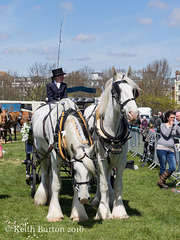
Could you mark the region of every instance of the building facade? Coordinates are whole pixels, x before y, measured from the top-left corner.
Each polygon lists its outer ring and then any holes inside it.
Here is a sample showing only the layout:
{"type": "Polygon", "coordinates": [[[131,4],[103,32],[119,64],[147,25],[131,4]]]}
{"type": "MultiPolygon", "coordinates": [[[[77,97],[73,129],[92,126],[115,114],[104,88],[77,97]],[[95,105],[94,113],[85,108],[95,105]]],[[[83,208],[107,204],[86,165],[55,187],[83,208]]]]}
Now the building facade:
{"type": "Polygon", "coordinates": [[[175,77],[174,92],[174,96],[175,102],[176,100],[179,105],[180,103],[180,71],[176,71],[175,73],[175,77]]]}

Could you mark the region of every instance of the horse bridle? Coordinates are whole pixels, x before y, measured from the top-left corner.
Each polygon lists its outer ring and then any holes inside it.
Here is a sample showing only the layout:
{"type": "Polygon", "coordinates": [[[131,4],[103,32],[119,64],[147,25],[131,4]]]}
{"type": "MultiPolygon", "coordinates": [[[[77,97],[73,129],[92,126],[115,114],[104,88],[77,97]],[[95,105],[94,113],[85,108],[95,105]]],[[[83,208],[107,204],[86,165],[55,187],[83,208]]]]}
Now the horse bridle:
{"type": "Polygon", "coordinates": [[[91,182],[89,181],[81,182],[77,182],[74,177],[75,173],[74,166],[73,168],[73,164],[76,160],[76,162],[79,162],[83,164],[83,160],[86,156],[87,157],[93,161],[94,163],[94,159],[90,158],[85,151],[84,147],[81,147],[83,151],[84,155],[78,159],[74,156],[73,156],[71,161],[69,162],[71,163],[72,181],[73,185],[78,192],[79,190],[79,185],[88,184],[91,182]]]}
{"type": "Polygon", "coordinates": [[[135,101],[135,100],[138,96],[139,94],[137,89],[133,89],[133,96],[135,97],[127,99],[125,102],[121,103],[120,98],[121,93],[121,89],[119,88],[119,84],[125,83],[128,84],[128,82],[127,81],[122,79],[122,80],[114,82],[113,84],[112,82],[112,90],[111,88],[112,99],[115,99],[118,104],[120,105],[121,109],[122,112],[124,107],[129,101],[135,101]]]}

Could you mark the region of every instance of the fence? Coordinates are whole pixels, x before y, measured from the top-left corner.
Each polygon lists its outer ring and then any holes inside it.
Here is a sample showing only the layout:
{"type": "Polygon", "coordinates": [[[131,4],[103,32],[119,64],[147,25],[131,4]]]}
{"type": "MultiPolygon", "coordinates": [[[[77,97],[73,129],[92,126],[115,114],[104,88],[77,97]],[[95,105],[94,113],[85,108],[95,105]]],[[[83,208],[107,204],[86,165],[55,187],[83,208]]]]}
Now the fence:
{"type": "MultiPolygon", "coordinates": [[[[144,166],[148,160],[150,163],[151,164],[147,167],[151,170],[157,166],[159,166],[159,161],[156,152],[157,143],[159,138],[160,138],[160,134],[155,132],[151,132],[152,135],[153,133],[154,143],[153,147],[149,148],[148,149],[148,144],[143,141],[142,130],[138,128],[132,128],[130,129],[131,133],[131,137],[132,137],[128,142],[128,151],[132,152],[132,157],[138,155],[141,157],[141,161],[145,163],[141,165],[144,166]]],[[[176,154],[176,158],[178,169],[180,169],[180,151],[176,151],[175,154],[176,154]]],[[[176,173],[173,173],[172,175],[173,177],[178,179],[178,177],[176,173]]],[[[178,138],[174,138],[179,141],[180,139],[178,138]]]]}

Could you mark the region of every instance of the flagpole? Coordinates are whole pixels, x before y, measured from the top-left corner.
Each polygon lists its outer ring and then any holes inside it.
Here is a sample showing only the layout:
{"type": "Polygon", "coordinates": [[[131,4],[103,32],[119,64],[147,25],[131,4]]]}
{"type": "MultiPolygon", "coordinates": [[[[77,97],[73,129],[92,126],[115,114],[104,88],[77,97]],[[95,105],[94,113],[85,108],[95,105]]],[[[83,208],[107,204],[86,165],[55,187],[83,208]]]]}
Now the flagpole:
{"type": "Polygon", "coordinates": [[[57,68],[59,68],[60,58],[61,45],[62,41],[61,37],[62,33],[62,19],[61,17],[60,31],[59,37],[59,41],[58,54],[57,64],[57,68]]]}

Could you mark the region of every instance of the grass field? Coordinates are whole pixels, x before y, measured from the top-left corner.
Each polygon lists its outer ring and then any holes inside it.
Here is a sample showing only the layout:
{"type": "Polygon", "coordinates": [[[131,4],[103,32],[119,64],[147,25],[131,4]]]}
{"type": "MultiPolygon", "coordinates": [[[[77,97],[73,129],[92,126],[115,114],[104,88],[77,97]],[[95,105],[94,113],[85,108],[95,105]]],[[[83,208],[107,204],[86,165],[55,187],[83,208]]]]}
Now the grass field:
{"type": "MultiPolygon", "coordinates": [[[[158,174],[158,169],[148,170],[148,164],[141,168],[138,156],[133,158],[128,154],[128,160],[135,160],[135,164],[139,166],[138,170],[125,169],[123,180],[124,185],[123,192],[123,198],[125,207],[130,218],[122,220],[110,220],[102,221],[93,219],[96,213],[96,209],[91,207],[89,203],[86,208],[89,218],[87,222],[74,222],[69,219],[72,201],[72,188],[71,181],[67,179],[63,181],[63,185],[60,197],[60,201],[64,217],[63,222],[50,223],[45,220],[48,210],[48,206],[42,207],[36,207],[30,195],[30,188],[25,181],[25,165],[20,164],[25,158],[24,142],[20,141],[22,136],[18,135],[18,141],[2,145],[6,152],[0,160],[0,219],[0,240],[20,239],[47,239],[52,240],[57,239],[90,240],[94,239],[103,240],[123,239],[121,240],[157,240],[176,240],[180,239],[180,194],[176,194],[172,193],[172,188],[167,190],[159,189],[156,185],[158,174]]],[[[95,186],[91,187],[91,196],[93,197],[95,193],[95,186]]],[[[169,183],[174,180],[171,179],[166,182],[169,183]]]]}

